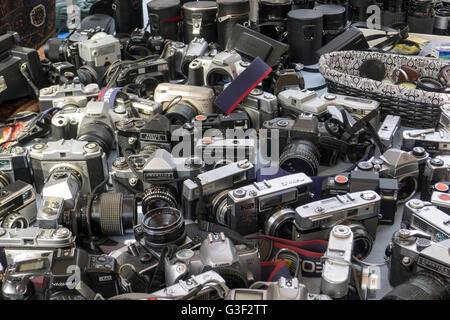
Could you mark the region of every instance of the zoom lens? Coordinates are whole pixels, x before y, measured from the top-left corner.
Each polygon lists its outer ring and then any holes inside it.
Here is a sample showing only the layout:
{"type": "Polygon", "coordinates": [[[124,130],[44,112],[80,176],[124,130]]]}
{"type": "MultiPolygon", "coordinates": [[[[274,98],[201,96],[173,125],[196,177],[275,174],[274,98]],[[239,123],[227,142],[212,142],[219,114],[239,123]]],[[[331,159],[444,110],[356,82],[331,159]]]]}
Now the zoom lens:
{"type": "Polygon", "coordinates": [[[417,33],[432,34],[433,32],[435,16],[435,12],[434,7],[437,1],[433,0],[409,0],[409,6],[408,15],[407,19],[410,30],[409,31],[413,33],[417,33]]]}
{"type": "Polygon", "coordinates": [[[180,210],[170,207],[164,207],[162,208],[157,208],[149,211],[145,215],[142,222],[142,229],[144,234],[144,238],[146,246],[156,249],[160,249],[171,244],[175,244],[179,245],[182,244],[186,237],[185,228],[185,224],[183,216],[180,210]]]}
{"type": "Polygon", "coordinates": [[[450,287],[448,282],[440,276],[436,274],[428,272],[420,272],[404,283],[396,287],[382,298],[382,300],[446,300],[450,299],[450,287]]]}
{"type": "Polygon", "coordinates": [[[157,186],[159,187],[154,186],[146,190],[144,196],[142,200],[142,210],[144,215],[150,211],[157,208],[170,207],[174,207],[174,208],[178,207],[178,202],[175,194],[175,190],[173,188],[162,186],[157,186]]]}
{"type": "MultiPolygon", "coordinates": [[[[133,228],[137,223],[137,210],[136,195],[124,195],[120,193],[103,193],[94,199],[92,203],[90,217],[92,232],[95,235],[123,235],[127,233],[133,232],[133,228]]],[[[77,226],[81,228],[81,232],[86,233],[87,229],[87,218],[86,216],[87,208],[85,208],[82,213],[77,215],[77,226]]]]}
{"type": "Polygon", "coordinates": [[[300,173],[302,172],[309,176],[313,176],[317,175],[319,164],[320,154],[318,149],[312,142],[305,140],[296,140],[287,146],[283,151],[280,157],[280,167],[285,170],[292,173],[300,173]]]}

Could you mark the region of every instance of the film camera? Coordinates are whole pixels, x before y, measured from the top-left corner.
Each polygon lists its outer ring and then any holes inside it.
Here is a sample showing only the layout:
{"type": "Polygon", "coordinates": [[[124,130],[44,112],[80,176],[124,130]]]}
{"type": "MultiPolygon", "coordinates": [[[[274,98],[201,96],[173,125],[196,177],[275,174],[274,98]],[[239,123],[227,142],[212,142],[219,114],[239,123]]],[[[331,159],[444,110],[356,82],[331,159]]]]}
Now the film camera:
{"type": "Polygon", "coordinates": [[[151,154],[158,149],[165,149],[169,151],[171,150],[172,139],[171,136],[174,129],[168,117],[160,114],[156,114],[146,119],[140,118],[125,118],[116,123],[116,134],[119,150],[119,154],[123,156],[127,156],[131,154],[135,154],[142,153],[151,154]]]}
{"type": "Polygon", "coordinates": [[[75,139],[81,141],[85,141],[94,142],[98,144],[106,154],[109,154],[114,144],[114,133],[115,127],[114,123],[118,121],[125,116],[123,109],[117,108],[112,110],[109,104],[103,101],[92,101],[87,104],[85,108],[78,108],[74,106],[67,106],[53,115],[51,122],[53,138],[57,140],[62,139],[66,140],[75,139]]]}
{"type": "Polygon", "coordinates": [[[109,86],[120,87],[129,86],[137,91],[140,97],[150,97],[158,84],[170,81],[169,67],[167,61],[163,59],[149,57],[148,59],[141,59],[137,61],[124,61],[121,63],[112,65],[108,68],[105,79],[107,84],[112,84],[109,86]]]}
{"type": "Polygon", "coordinates": [[[54,107],[60,108],[64,106],[71,105],[75,107],[85,107],[90,99],[96,98],[100,93],[99,86],[94,83],[89,84],[85,86],[75,80],[74,82],[61,85],[57,85],[41,89],[39,98],[40,110],[42,112],[54,107]]]}
{"type": "Polygon", "coordinates": [[[192,61],[198,57],[207,55],[209,51],[209,46],[205,39],[196,37],[187,45],[182,42],[169,42],[166,46],[164,53],[163,58],[167,60],[169,64],[169,69],[171,73],[171,79],[184,78],[188,76],[189,69],[189,65],[192,61]]]}
{"type": "Polygon", "coordinates": [[[386,249],[386,255],[388,258],[389,282],[395,288],[382,298],[385,300],[448,300],[450,296],[450,284],[449,279],[450,257],[449,251],[450,247],[450,239],[438,242],[430,241],[428,236],[416,231],[401,229],[394,234],[391,241],[386,249]]]}
{"type": "Polygon", "coordinates": [[[355,170],[362,171],[378,172],[381,178],[386,178],[397,179],[399,183],[398,200],[401,201],[406,201],[412,198],[418,189],[419,167],[418,158],[413,154],[398,149],[390,148],[379,158],[372,157],[371,160],[359,162],[355,170]]]}
{"type": "Polygon", "coordinates": [[[30,150],[30,160],[35,182],[36,190],[39,194],[43,189],[46,182],[52,174],[56,178],[61,177],[65,177],[69,179],[71,184],[75,185],[78,190],[75,194],[86,195],[90,193],[102,183],[108,175],[107,170],[106,157],[100,146],[94,142],[71,140],[60,140],[56,141],[49,141],[46,143],[37,143],[32,146],[30,150]]]}
{"type": "Polygon", "coordinates": [[[448,193],[449,189],[450,189],[449,184],[450,183],[439,183],[434,186],[435,192],[434,190],[431,196],[430,202],[434,205],[439,209],[448,214],[450,214],[450,197],[448,193]]]}
{"type": "Polygon", "coordinates": [[[36,50],[19,46],[20,40],[20,36],[15,32],[8,32],[0,37],[0,103],[25,96],[38,97],[40,89],[48,85],[47,80],[43,71],[39,56],[36,50]]]}
{"type": "Polygon", "coordinates": [[[231,290],[226,297],[225,300],[332,300],[329,296],[322,294],[315,294],[309,293],[307,287],[296,278],[288,279],[284,277],[280,277],[277,282],[258,282],[252,285],[252,289],[248,289],[240,288],[231,290]]]}
{"type": "Polygon", "coordinates": [[[189,85],[214,87],[217,86],[223,86],[237,78],[238,75],[250,65],[250,63],[243,61],[241,56],[236,51],[223,51],[218,53],[213,57],[199,57],[193,60],[189,65],[188,78],[189,85]]]}
{"type": "Polygon", "coordinates": [[[36,201],[35,192],[33,186],[20,180],[18,180],[0,188],[0,228],[27,228],[29,224],[30,224],[36,220],[36,201]]]}
{"type": "Polygon", "coordinates": [[[248,287],[249,282],[253,282],[258,279],[260,275],[259,264],[259,252],[257,248],[250,248],[243,245],[235,245],[222,233],[218,234],[210,233],[202,243],[199,250],[183,249],[178,251],[171,257],[166,256],[165,263],[165,274],[166,284],[170,285],[175,283],[186,276],[197,275],[207,270],[213,270],[223,277],[230,288],[244,288],[248,287]]]}
{"type": "Polygon", "coordinates": [[[44,288],[39,289],[40,293],[44,295],[44,299],[51,300],[78,300],[93,299],[97,293],[106,298],[114,296],[120,293],[117,272],[117,265],[113,257],[98,255],[92,255],[81,249],[77,248],[54,249],[45,256],[37,254],[35,258],[28,257],[26,260],[22,260],[8,266],[6,273],[5,280],[2,287],[2,294],[3,298],[11,300],[27,300],[33,298],[38,290],[34,288],[32,277],[41,276],[45,277],[44,288]]]}
{"type": "Polygon", "coordinates": [[[182,207],[186,219],[194,220],[203,217],[207,217],[212,221],[216,221],[217,213],[222,207],[226,205],[226,199],[229,191],[253,181],[257,178],[254,166],[247,160],[229,164],[222,167],[205,172],[197,175],[195,180],[191,179],[184,180],[182,194],[182,207]]]}
{"type": "Polygon", "coordinates": [[[381,218],[379,223],[393,224],[395,219],[395,214],[397,210],[398,191],[399,187],[398,181],[396,179],[386,178],[380,178],[380,174],[377,172],[355,171],[350,171],[352,172],[343,173],[327,179],[324,186],[324,197],[328,196],[343,195],[349,192],[350,193],[367,190],[374,190],[381,196],[380,208],[381,218]]]}
{"type": "Polygon", "coordinates": [[[183,85],[167,83],[160,83],[156,88],[154,92],[154,100],[162,105],[163,112],[169,119],[172,123],[177,124],[189,122],[197,115],[214,113],[213,104],[215,98],[214,91],[208,88],[190,85],[183,85]]]}
{"type": "Polygon", "coordinates": [[[261,129],[265,121],[268,121],[274,118],[278,115],[278,105],[276,96],[268,92],[264,92],[262,89],[256,88],[251,91],[240,103],[236,109],[238,111],[242,111],[246,113],[250,119],[251,127],[257,130],[261,129]]]}
{"type": "Polygon", "coordinates": [[[380,197],[375,191],[362,191],[343,195],[339,195],[335,197],[310,203],[296,208],[295,219],[293,231],[295,239],[299,241],[317,240],[318,239],[327,240],[331,229],[338,224],[347,226],[352,230],[354,239],[353,248],[353,254],[360,259],[366,258],[371,252],[376,235],[380,211],[380,197]]]}
{"type": "Polygon", "coordinates": [[[0,188],[5,186],[17,180],[20,180],[27,183],[33,183],[33,180],[29,166],[28,157],[28,149],[19,146],[0,150],[0,188]]]}
{"type": "Polygon", "coordinates": [[[407,151],[412,150],[413,147],[423,147],[426,151],[432,155],[441,154],[450,154],[450,134],[447,129],[419,129],[417,130],[407,130],[403,131],[402,149],[407,151]]]}
{"type": "Polygon", "coordinates": [[[418,199],[413,199],[405,203],[402,220],[402,227],[422,231],[429,235],[431,240],[438,242],[450,238],[450,217],[444,212],[440,210],[435,206],[428,202],[424,202],[418,199]]]}
{"type": "Polygon", "coordinates": [[[437,156],[426,161],[425,166],[423,173],[421,189],[421,200],[429,200],[432,191],[437,183],[443,182],[450,181],[449,171],[450,159],[450,155],[444,155],[440,156],[437,156]]]}
{"type": "Polygon", "coordinates": [[[264,228],[269,235],[278,236],[287,234],[289,239],[292,232],[292,223],[295,217],[294,209],[286,210],[311,200],[311,191],[312,180],[303,173],[299,173],[255,183],[228,192],[227,203],[218,207],[221,209],[216,212],[216,219],[220,224],[225,225],[243,235],[255,233],[264,228]]]}
{"type": "Polygon", "coordinates": [[[343,128],[343,123],[335,117],[342,111],[345,116],[351,117],[345,110],[337,108],[330,113],[327,113],[326,118],[319,118],[311,114],[301,114],[294,120],[287,118],[277,118],[264,122],[263,127],[268,130],[269,138],[272,134],[272,130],[278,130],[280,139],[279,145],[281,150],[280,161],[280,167],[292,173],[303,172],[309,176],[316,176],[320,162],[329,165],[339,156],[344,156],[354,162],[361,158],[366,151],[367,147],[366,143],[360,143],[363,138],[359,137],[359,133],[348,135],[345,138],[341,136],[345,131],[343,128]]]}
{"type": "Polygon", "coordinates": [[[157,149],[151,156],[146,154],[130,155],[128,163],[124,157],[117,158],[113,163],[111,173],[114,179],[117,190],[126,193],[130,193],[130,187],[135,190],[144,191],[143,206],[144,213],[155,205],[161,206],[165,203],[169,206],[178,207],[179,199],[179,193],[181,195],[182,181],[187,178],[194,178],[204,170],[204,162],[199,158],[194,157],[186,158],[179,158],[173,157],[171,153],[163,149],[157,149]],[[133,165],[133,169],[130,168],[129,164],[133,165]]]}

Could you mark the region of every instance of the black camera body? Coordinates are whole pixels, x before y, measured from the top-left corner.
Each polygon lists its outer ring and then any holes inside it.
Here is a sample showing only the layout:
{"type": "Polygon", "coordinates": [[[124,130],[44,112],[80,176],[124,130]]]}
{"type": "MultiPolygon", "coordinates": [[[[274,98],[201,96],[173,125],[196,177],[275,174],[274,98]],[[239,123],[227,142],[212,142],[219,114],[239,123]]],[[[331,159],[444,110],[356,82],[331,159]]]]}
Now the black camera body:
{"type": "Polygon", "coordinates": [[[33,49],[19,46],[20,38],[16,32],[9,32],[4,35],[0,36],[0,103],[11,100],[27,96],[35,97],[39,94],[36,90],[46,87],[48,84],[37,51],[33,49]],[[30,84],[31,81],[36,88],[34,89],[30,84]]]}
{"type": "Polygon", "coordinates": [[[351,171],[351,172],[342,173],[334,177],[330,177],[325,181],[323,197],[326,197],[339,195],[343,195],[349,192],[355,192],[367,190],[373,190],[379,194],[381,198],[380,207],[381,218],[379,223],[389,224],[393,224],[395,219],[395,215],[397,208],[397,201],[399,185],[397,179],[380,178],[380,175],[376,172],[351,171]]]}

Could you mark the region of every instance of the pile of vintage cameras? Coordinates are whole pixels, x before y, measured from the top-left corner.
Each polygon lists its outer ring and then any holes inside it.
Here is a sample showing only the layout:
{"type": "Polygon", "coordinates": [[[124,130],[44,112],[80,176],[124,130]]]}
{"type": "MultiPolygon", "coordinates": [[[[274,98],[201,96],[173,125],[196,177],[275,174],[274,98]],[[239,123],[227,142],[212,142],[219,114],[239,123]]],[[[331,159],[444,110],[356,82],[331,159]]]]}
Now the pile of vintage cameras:
{"type": "MultiPolygon", "coordinates": [[[[98,13],[64,39],[50,39],[45,46],[46,59],[40,62],[34,50],[20,47],[15,32],[1,36],[3,61],[11,61],[8,76],[27,80],[7,88],[0,76],[1,100],[31,94],[39,98],[40,114],[24,115],[25,130],[16,127],[17,133],[2,142],[0,154],[0,226],[1,300],[126,300],[159,299],[291,300],[374,299],[382,282],[380,270],[384,264],[365,263],[375,244],[378,225],[394,223],[398,206],[404,204],[401,229],[395,232],[385,251],[389,282],[393,288],[383,299],[450,299],[450,105],[443,105],[439,128],[400,131],[400,117],[380,114],[380,102],[328,93],[321,96],[305,87],[300,68],[305,56],[286,37],[286,16],[296,16],[296,8],[310,8],[311,1],[262,1],[232,0],[204,1],[154,0],[148,3],[150,29],[138,24],[131,34],[115,33],[111,26],[111,17],[98,13]],[[252,78],[257,58],[270,69],[257,83],[248,85],[242,98],[233,96],[233,82],[252,78]],[[227,113],[218,107],[215,100],[222,95],[236,103],[227,113]],[[308,277],[319,278],[320,290],[309,289],[304,280],[308,277]],[[342,169],[330,176],[320,174],[331,167],[342,169]]],[[[344,25],[328,25],[327,41],[344,31],[344,25]]],[[[327,1],[336,12],[344,1],[327,1]]]]}

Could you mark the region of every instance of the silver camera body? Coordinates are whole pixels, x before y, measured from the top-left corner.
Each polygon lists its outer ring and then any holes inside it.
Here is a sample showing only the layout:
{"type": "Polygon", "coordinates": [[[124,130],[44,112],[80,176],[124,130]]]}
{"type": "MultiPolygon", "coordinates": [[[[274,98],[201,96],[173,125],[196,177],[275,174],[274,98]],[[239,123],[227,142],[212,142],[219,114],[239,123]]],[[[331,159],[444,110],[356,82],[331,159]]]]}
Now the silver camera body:
{"type": "Polygon", "coordinates": [[[197,205],[201,197],[205,200],[205,203],[211,203],[210,213],[214,220],[215,214],[226,202],[226,198],[229,191],[253,181],[257,178],[254,165],[247,160],[241,161],[229,164],[222,167],[205,172],[198,175],[196,180],[201,183],[201,189],[197,182],[190,179],[185,180],[183,184],[182,199],[183,211],[186,219],[196,220],[197,215],[197,205]]]}
{"type": "Polygon", "coordinates": [[[217,80],[216,76],[226,77],[231,81],[236,79],[240,73],[246,69],[250,64],[242,60],[242,58],[236,51],[222,51],[211,57],[198,57],[191,62],[189,66],[189,84],[193,84],[199,86],[209,86],[209,87],[217,85],[217,80]],[[194,83],[191,82],[195,79],[194,83]]]}
{"type": "Polygon", "coordinates": [[[440,107],[441,112],[441,116],[439,122],[439,126],[448,130],[450,130],[450,104],[446,104],[440,107]]]}
{"type": "Polygon", "coordinates": [[[99,185],[103,182],[108,175],[108,168],[105,154],[97,143],[84,141],[70,140],[59,140],[57,141],[49,141],[45,143],[38,143],[32,146],[30,150],[30,159],[35,181],[36,190],[40,193],[44,188],[46,182],[53,172],[66,172],[76,179],[70,179],[71,183],[76,182],[79,186],[79,191],[80,195],[85,195],[89,194],[99,185]]]}
{"type": "Polygon", "coordinates": [[[390,148],[383,155],[378,158],[373,157],[368,161],[359,162],[355,170],[369,171],[378,172],[382,178],[390,178],[398,180],[400,187],[398,197],[398,201],[406,201],[412,198],[418,189],[419,167],[419,159],[412,154],[395,148],[390,148]]]}
{"type": "Polygon", "coordinates": [[[385,119],[381,125],[378,132],[378,135],[383,144],[388,148],[391,148],[393,145],[395,136],[400,126],[401,120],[402,119],[398,116],[391,115],[387,115],[385,119]]]}
{"type": "Polygon", "coordinates": [[[278,95],[278,100],[283,110],[286,110],[295,114],[300,114],[305,113],[310,114],[317,115],[321,114],[327,110],[327,104],[322,100],[318,96],[316,92],[305,89],[301,90],[290,89],[282,91],[278,95]]]}
{"type": "Polygon", "coordinates": [[[276,96],[270,93],[265,92],[258,88],[251,91],[241,102],[238,106],[236,110],[242,110],[247,113],[251,121],[252,128],[256,129],[258,130],[262,128],[264,122],[272,119],[278,116],[278,102],[276,96]]]}
{"type": "Polygon", "coordinates": [[[210,165],[216,168],[227,164],[244,160],[248,160],[256,166],[257,162],[257,147],[255,139],[234,139],[210,137],[205,137],[205,138],[197,140],[195,147],[195,154],[200,155],[202,159],[204,159],[206,165],[210,165]]]}
{"type": "Polygon", "coordinates": [[[425,148],[426,151],[433,155],[437,153],[442,155],[446,154],[450,154],[450,132],[445,128],[441,128],[437,130],[433,129],[427,129],[407,130],[403,131],[402,150],[412,150],[412,148],[417,146],[425,148]]]}
{"type": "Polygon", "coordinates": [[[226,285],[224,279],[216,272],[212,270],[204,272],[198,275],[192,275],[189,279],[185,280],[179,280],[178,283],[168,286],[165,288],[158,291],[152,293],[151,295],[159,300],[169,300],[177,298],[186,296],[193,290],[198,287],[203,287],[200,292],[200,294],[206,293],[211,289],[209,283],[212,285],[226,285]]]}
{"type": "Polygon", "coordinates": [[[176,102],[176,104],[182,104],[187,105],[193,109],[195,115],[204,114],[209,114],[214,113],[213,108],[213,103],[215,99],[214,91],[210,88],[196,86],[165,83],[161,83],[155,88],[154,95],[154,100],[162,105],[162,111],[165,112],[168,107],[176,102]]]}
{"type": "Polygon", "coordinates": [[[378,110],[378,115],[370,121],[374,128],[378,128],[380,121],[380,103],[374,100],[356,97],[341,95],[333,93],[326,93],[321,96],[321,99],[328,105],[341,105],[356,119],[360,119],[366,116],[374,110],[378,110]]]}
{"type": "Polygon", "coordinates": [[[353,248],[353,232],[348,226],[342,225],[335,225],[331,231],[328,243],[328,247],[324,257],[326,258],[323,266],[321,286],[321,292],[335,299],[345,297],[348,293],[348,286],[350,281],[351,271],[351,264],[353,248]]]}
{"type": "MultiPolygon", "coordinates": [[[[438,208],[448,214],[450,214],[450,196],[448,192],[446,192],[434,191],[431,196],[430,202],[438,208]]],[[[446,185],[447,187],[448,189],[448,185],[446,185]]]]}
{"type": "Polygon", "coordinates": [[[94,68],[99,68],[103,69],[117,61],[121,60],[120,40],[111,35],[106,35],[99,33],[98,35],[94,35],[91,39],[79,42],[78,45],[78,50],[80,58],[83,60],[84,64],[88,65],[94,68]]]}
{"type": "Polygon", "coordinates": [[[227,267],[233,268],[247,279],[244,280],[251,282],[255,281],[259,276],[259,252],[257,248],[250,248],[244,245],[234,245],[229,238],[222,233],[217,234],[209,233],[207,237],[202,243],[199,250],[183,249],[175,253],[174,257],[165,259],[165,279],[167,285],[171,285],[179,281],[182,277],[201,274],[208,269],[222,268],[227,267]]]}
{"type": "Polygon", "coordinates": [[[0,227],[7,228],[20,227],[25,228],[36,220],[36,216],[37,212],[35,191],[33,186],[20,180],[18,180],[0,189],[0,227]]]}
{"type": "Polygon", "coordinates": [[[354,234],[354,241],[359,243],[362,251],[353,253],[363,259],[369,255],[376,237],[376,233],[380,216],[380,203],[381,197],[374,191],[368,190],[366,191],[352,193],[314,202],[297,207],[295,217],[293,238],[298,241],[304,241],[321,239],[322,240],[328,240],[331,229],[336,225],[346,225],[351,228],[354,234]]]}
{"type": "Polygon", "coordinates": [[[169,61],[169,65],[172,70],[172,74],[176,77],[176,74],[188,76],[189,65],[192,61],[198,57],[207,55],[209,51],[209,45],[204,38],[199,38],[195,37],[188,45],[182,42],[171,42],[168,46],[163,57],[165,59],[169,61]]]}
{"type": "Polygon", "coordinates": [[[268,221],[273,214],[278,212],[279,207],[294,206],[307,202],[311,199],[311,191],[312,181],[308,176],[303,173],[299,173],[286,176],[254,183],[228,192],[227,207],[217,213],[217,221],[222,224],[243,235],[255,233],[268,221]]]}
{"type": "Polygon", "coordinates": [[[450,217],[444,212],[440,210],[435,206],[428,202],[424,202],[418,199],[413,199],[405,203],[402,220],[402,226],[408,228],[424,232],[430,236],[432,241],[439,242],[450,238],[450,217]]]}
{"type": "Polygon", "coordinates": [[[427,160],[425,164],[423,175],[423,183],[427,185],[431,185],[437,182],[444,181],[450,181],[450,155],[441,155],[427,160]]]}
{"type": "Polygon", "coordinates": [[[29,166],[29,153],[27,148],[19,146],[10,148],[4,149],[0,151],[0,187],[5,186],[8,184],[17,180],[21,180],[28,183],[32,183],[33,180],[29,166]]]}
{"type": "MultiPolygon", "coordinates": [[[[194,178],[204,170],[204,163],[201,159],[193,157],[191,158],[174,158],[171,153],[164,149],[157,149],[152,155],[142,154],[133,155],[129,156],[129,160],[134,166],[137,172],[143,177],[144,181],[138,182],[139,179],[128,165],[123,157],[117,158],[113,163],[111,169],[111,175],[115,180],[119,180],[121,183],[142,191],[152,186],[151,181],[160,180],[168,181],[180,178],[194,178]]],[[[121,186],[116,183],[116,191],[121,186]]],[[[119,190],[125,192],[126,194],[126,190],[119,190]]]]}
{"type": "Polygon", "coordinates": [[[6,261],[1,261],[2,264],[11,265],[19,261],[36,259],[49,256],[49,253],[53,253],[54,249],[74,247],[75,243],[75,236],[66,227],[59,227],[55,229],[42,229],[38,227],[27,227],[29,228],[19,229],[16,228],[12,229],[0,228],[0,250],[4,251],[6,259],[6,261]]]}
{"type": "Polygon", "coordinates": [[[46,88],[41,89],[39,98],[40,110],[41,112],[54,107],[62,107],[66,105],[74,105],[80,107],[85,107],[88,101],[93,98],[97,98],[100,94],[100,90],[98,85],[94,83],[84,86],[83,84],[74,82],[72,83],[68,83],[61,85],[56,85],[46,88]]]}
{"type": "Polygon", "coordinates": [[[257,284],[262,287],[266,287],[268,289],[246,289],[242,288],[229,290],[230,291],[224,300],[332,300],[329,296],[322,294],[315,294],[309,293],[307,287],[296,278],[288,279],[284,277],[280,277],[277,282],[258,282],[257,284]]]}
{"type": "Polygon", "coordinates": [[[438,242],[430,241],[427,236],[416,231],[404,229],[401,229],[393,234],[392,240],[388,245],[386,252],[388,258],[387,262],[389,273],[389,281],[392,286],[396,286],[403,283],[419,272],[430,272],[439,276],[448,286],[449,280],[450,257],[449,253],[450,243],[450,239],[438,242]]]}

